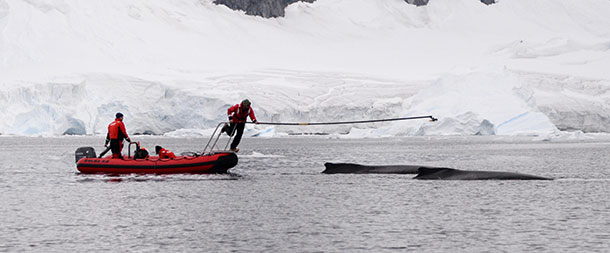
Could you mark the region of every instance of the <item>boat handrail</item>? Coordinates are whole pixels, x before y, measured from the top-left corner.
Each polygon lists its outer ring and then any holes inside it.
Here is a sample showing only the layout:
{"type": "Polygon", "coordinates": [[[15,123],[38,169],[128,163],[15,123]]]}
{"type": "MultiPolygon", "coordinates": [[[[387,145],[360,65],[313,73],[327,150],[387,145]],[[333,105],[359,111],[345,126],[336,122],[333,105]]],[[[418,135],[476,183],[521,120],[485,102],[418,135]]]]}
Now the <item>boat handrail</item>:
{"type": "Polygon", "coordinates": [[[215,129],[207,143],[202,153],[202,157],[204,155],[208,155],[212,154],[216,152],[224,152],[228,151],[228,146],[232,139],[236,129],[236,127],[232,128],[232,133],[230,134],[224,149],[221,150],[221,149],[217,147],[218,142],[223,132],[218,129],[224,126],[230,124],[227,122],[220,122],[215,129]],[[214,151],[215,146],[216,147],[216,151],[214,151]]]}
{"type": "MultiPolygon", "coordinates": [[[[132,144],[136,145],[136,149],[135,150],[136,150],[140,149],[139,142],[135,142],[136,141],[132,142],[129,142],[128,147],[128,156],[126,157],[131,158],[131,146],[132,144]]],[[[135,155],[135,151],[134,150],[134,155],[135,155]]]]}

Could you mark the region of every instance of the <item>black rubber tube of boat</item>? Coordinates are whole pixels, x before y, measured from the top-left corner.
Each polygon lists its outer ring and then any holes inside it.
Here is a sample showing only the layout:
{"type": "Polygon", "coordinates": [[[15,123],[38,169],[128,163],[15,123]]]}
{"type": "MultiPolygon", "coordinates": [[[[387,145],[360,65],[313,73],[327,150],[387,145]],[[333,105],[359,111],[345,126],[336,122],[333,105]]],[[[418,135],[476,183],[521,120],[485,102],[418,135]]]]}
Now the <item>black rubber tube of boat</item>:
{"type": "MultiPolygon", "coordinates": [[[[438,119],[430,115],[425,115],[427,116],[418,116],[410,117],[396,118],[382,119],[372,120],[350,121],[328,122],[324,122],[302,123],[295,123],[273,122],[259,122],[259,124],[264,125],[327,125],[348,124],[371,123],[377,122],[396,121],[406,120],[421,119],[429,118],[432,121],[437,121],[438,119]]],[[[250,124],[255,124],[252,122],[246,122],[250,124]]]]}

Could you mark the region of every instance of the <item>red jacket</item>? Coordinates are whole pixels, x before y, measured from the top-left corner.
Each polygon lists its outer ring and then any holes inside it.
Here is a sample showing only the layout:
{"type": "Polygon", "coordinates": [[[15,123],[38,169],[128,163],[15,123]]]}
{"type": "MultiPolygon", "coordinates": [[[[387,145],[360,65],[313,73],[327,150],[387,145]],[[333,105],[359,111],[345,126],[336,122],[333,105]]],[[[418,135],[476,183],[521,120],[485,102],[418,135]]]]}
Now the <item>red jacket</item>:
{"type": "Polygon", "coordinates": [[[129,139],[124,123],[120,120],[119,119],[115,119],[115,121],[114,121],[108,125],[108,129],[107,140],[113,139],[117,139],[121,140],[125,138],[129,139]]]}
{"type": "Polygon", "coordinates": [[[243,110],[243,105],[241,104],[236,104],[228,109],[228,116],[232,116],[232,118],[233,122],[238,123],[245,123],[247,120],[248,115],[252,121],[256,123],[256,118],[253,111],[252,107],[250,106],[248,110],[243,110]]]}
{"type": "Polygon", "coordinates": [[[162,148],[159,153],[159,158],[163,159],[170,158],[172,158],[170,159],[176,158],[175,154],[172,152],[163,148],[162,148]]]}

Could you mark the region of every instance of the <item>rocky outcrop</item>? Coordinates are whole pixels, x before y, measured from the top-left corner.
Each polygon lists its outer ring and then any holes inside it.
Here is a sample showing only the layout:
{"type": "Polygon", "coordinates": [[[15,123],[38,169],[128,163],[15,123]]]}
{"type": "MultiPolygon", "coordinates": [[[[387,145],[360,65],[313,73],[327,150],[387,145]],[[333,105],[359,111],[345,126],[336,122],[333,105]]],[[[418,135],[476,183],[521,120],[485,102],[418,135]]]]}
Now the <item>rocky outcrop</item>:
{"type": "MultiPolygon", "coordinates": [[[[215,0],[214,3],[224,5],[234,10],[242,10],[246,12],[246,14],[251,15],[261,16],[267,18],[284,16],[285,9],[288,5],[298,1],[307,2],[313,2],[316,0],[215,0]]],[[[412,4],[419,6],[425,5],[431,0],[405,0],[407,3],[412,4]]],[[[495,0],[479,0],[487,5],[495,3],[495,0]]]]}
{"type": "MultiPolygon", "coordinates": [[[[417,6],[427,5],[427,3],[431,0],[405,0],[407,3],[416,5],[417,6]]],[[[493,4],[494,4],[496,0],[479,0],[483,3],[488,5],[493,4]]]]}
{"type": "Polygon", "coordinates": [[[226,5],[228,7],[235,10],[242,10],[246,12],[246,14],[251,15],[261,16],[267,18],[275,17],[284,16],[285,9],[288,5],[298,1],[307,2],[313,2],[316,0],[215,0],[214,3],[226,5]]]}
{"type": "Polygon", "coordinates": [[[417,5],[415,6],[419,6],[426,5],[427,4],[429,0],[405,0],[407,3],[417,5]]]}

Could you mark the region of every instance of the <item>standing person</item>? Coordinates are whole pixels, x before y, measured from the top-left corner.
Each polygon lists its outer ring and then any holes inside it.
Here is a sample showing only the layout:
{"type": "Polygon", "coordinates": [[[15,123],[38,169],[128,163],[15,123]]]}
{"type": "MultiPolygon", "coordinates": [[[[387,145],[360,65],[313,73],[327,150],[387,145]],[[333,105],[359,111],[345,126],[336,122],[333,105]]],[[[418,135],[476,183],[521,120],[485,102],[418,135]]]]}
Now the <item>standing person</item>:
{"type": "Polygon", "coordinates": [[[125,126],[123,122],[123,113],[118,112],[114,121],[108,125],[108,133],[106,138],[105,147],[109,144],[112,152],[112,158],[115,159],[115,158],[122,159],[121,153],[123,146],[123,139],[125,139],[129,142],[131,142],[126,130],[125,126]]]}
{"type": "Polygon", "coordinates": [[[225,125],[221,131],[225,132],[231,136],[236,133],[235,137],[231,144],[231,151],[238,152],[239,150],[237,147],[240,143],[248,116],[256,124],[258,124],[250,102],[248,99],[244,99],[241,103],[233,106],[228,109],[228,116],[230,125],[225,125]]]}

